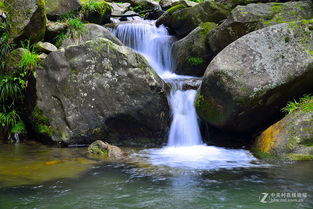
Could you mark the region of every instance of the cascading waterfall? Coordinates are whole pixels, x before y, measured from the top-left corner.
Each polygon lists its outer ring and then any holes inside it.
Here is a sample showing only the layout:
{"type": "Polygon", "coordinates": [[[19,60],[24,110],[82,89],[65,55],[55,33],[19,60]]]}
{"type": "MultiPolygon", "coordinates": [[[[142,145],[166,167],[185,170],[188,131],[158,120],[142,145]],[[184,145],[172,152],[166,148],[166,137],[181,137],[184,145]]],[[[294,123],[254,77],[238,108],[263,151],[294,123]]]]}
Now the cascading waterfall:
{"type": "Polygon", "coordinates": [[[172,72],[173,64],[171,50],[171,46],[174,40],[174,38],[168,34],[168,32],[164,26],[156,27],[153,21],[142,21],[140,22],[135,22],[120,24],[118,26],[114,32],[117,37],[126,45],[136,50],[145,56],[153,68],[160,76],[163,79],[172,86],[170,95],[169,96],[169,101],[172,108],[173,118],[169,133],[168,146],[185,146],[198,145],[202,143],[201,136],[198,124],[196,112],[193,104],[194,102],[196,91],[194,90],[182,91],[182,85],[183,79],[188,79],[193,77],[177,75],[172,72]]]}
{"type": "Polygon", "coordinates": [[[194,105],[196,90],[183,90],[183,81],[194,77],[178,75],[172,72],[173,64],[171,50],[172,43],[176,40],[170,35],[164,26],[156,27],[154,21],[138,21],[119,23],[113,31],[116,36],[127,46],[132,48],[144,55],[152,67],[164,81],[168,83],[172,86],[170,95],[168,97],[172,110],[173,119],[171,124],[167,146],[161,149],[150,149],[137,154],[144,158],[149,158],[150,162],[155,165],[165,165],[173,167],[180,167],[196,169],[212,169],[221,168],[244,167],[253,166],[250,162],[255,159],[247,150],[233,150],[210,146],[203,144],[199,128],[197,116],[194,105]]]}

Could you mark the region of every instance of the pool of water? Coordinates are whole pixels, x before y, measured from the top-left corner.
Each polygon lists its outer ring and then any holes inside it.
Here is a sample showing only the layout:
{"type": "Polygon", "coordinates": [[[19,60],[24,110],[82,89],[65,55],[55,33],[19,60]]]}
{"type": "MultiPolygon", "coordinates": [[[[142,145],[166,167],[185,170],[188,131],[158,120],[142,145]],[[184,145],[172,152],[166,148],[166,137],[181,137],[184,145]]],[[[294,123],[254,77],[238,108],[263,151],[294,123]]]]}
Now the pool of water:
{"type": "Polygon", "coordinates": [[[174,150],[163,149],[133,150],[127,150],[130,158],[120,161],[113,161],[105,160],[88,155],[85,148],[52,148],[36,144],[6,145],[0,144],[0,209],[18,208],[57,209],[129,208],[158,208],[162,209],[183,208],[273,208],[313,208],[313,180],[312,176],[313,162],[286,163],[277,165],[271,165],[259,162],[246,151],[242,150],[228,150],[229,155],[222,159],[220,153],[228,151],[214,147],[201,147],[193,153],[188,149],[174,150]],[[283,195],[291,197],[280,198],[279,202],[270,202],[272,193],[283,195]],[[206,165],[200,166],[199,161],[205,162],[204,158],[211,158],[206,165]],[[267,197],[261,203],[264,193],[268,193],[267,197]],[[292,198],[292,195],[299,195],[300,198],[292,198]],[[203,158],[197,157],[196,153],[200,153],[203,158]],[[208,152],[214,153],[208,156],[208,152]]]}

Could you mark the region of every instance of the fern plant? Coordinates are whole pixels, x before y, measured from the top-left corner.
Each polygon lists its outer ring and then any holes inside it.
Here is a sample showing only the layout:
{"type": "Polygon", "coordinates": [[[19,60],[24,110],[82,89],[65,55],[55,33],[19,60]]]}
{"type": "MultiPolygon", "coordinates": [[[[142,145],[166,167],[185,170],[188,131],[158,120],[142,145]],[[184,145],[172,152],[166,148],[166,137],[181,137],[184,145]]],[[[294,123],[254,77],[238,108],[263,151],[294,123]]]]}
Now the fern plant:
{"type": "Polygon", "coordinates": [[[306,111],[312,111],[313,109],[313,96],[312,96],[309,94],[305,94],[297,101],[298,100],[289,101],[285,107],[283,109],[282,107],[282,112],[289,114],[301,108],[306,111]]]}

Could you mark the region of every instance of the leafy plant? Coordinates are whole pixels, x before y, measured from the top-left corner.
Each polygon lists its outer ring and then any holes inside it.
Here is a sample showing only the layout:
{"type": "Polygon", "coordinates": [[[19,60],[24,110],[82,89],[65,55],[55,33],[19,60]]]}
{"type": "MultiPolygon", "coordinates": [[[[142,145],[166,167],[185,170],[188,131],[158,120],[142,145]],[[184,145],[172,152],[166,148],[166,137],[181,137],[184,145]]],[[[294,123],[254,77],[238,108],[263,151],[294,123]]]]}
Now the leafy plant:
{"type": "Polygon", "coordinates": [[[75,38],[80,36],[84,31],[84,25],[81,21],[80,19],[76,18],[70,18],[72,19],[67,19],[68,30],[67,33],[71,38],[75,38]]]}
{"type": "Polygon", "coordinates": [[[14,45],[10,40],[10,37],[8,32],[4,32],[0,37],[0,67],[0,71],[3,71],[5,68],[5,59],[8,53],[13,49],[14,45]]]}
{"type": "Polygon", "coordinates": [[[19,122],[20,118],[20,117],[15,110],[11,110],[13,111],[6,113],[0,112],[0,123],[2,127],[8,127],[6,128],[10,127],[11,128],[15,126],[18,120],[19,122]]]}
{"type": "Polygon", "coordinates": [[[304,110],[311,111],[313,110],[313,97],[311,95],[307,94],[306,94],[297,101],[298,100],[289,101],[285,107],[283,109],[282,107],[282,112],[289,114],[301,108],[304,110]]]}
{"type": "Polygon", "coordinates": [[[13,134],[17,134],[24,133],[26,132],[26,128],[24,122],[20,120],[19,122],[18,122],[12,127],[11,132],[13,134]]]}
{"type": "Polygon", "coordinates": [[[58,34],[55,38],[55,44],[58,48],[59,47],[61,46],[63,41],[69,37],[66,33],[62,33],[58,34]]]}
{"type": "Polygon", "coordinates": [[[23,97],[22,89],[24,88],[24,85],[21,84],[20,78],[13,77],[9,76],[6,76],[0,80],[0,102],[4,103],[5,102],[10,101],[8,100],[12,101],[11,104],[6,104],[9,106],[11,106],[14,101],[17,100],[21,100],[23,97]]]}

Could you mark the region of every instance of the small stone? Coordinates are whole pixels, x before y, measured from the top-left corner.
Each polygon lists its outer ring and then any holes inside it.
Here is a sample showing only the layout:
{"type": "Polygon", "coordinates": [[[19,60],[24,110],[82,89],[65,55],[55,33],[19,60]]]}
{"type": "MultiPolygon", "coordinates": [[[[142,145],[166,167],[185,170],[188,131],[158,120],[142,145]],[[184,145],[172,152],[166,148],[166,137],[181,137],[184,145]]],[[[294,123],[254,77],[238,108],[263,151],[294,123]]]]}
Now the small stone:
{"type": "Polygon", "coordinates": [[[57,47],[52,44],[48,42],[38,42],[36,46],[39,51],[42,52],[50,54],[48,53],[59,50],[57,48],[57,47]]]}

